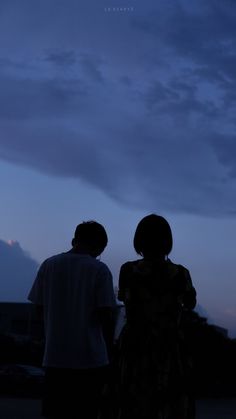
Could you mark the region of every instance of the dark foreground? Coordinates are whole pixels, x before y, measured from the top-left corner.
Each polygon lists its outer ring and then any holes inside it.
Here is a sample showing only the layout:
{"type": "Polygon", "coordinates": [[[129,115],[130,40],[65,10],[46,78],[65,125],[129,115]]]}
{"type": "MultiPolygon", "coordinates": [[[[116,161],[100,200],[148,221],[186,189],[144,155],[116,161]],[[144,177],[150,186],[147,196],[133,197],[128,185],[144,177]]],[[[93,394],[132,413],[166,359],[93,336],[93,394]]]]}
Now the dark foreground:
{"type": "MultiPolygon", "coordinates": [[[[41,404],[39,399],[10,398],[0,397],[0,419],[40,419],[40,406],[41,404]]],[[[236,398],[232,399],[212,399],[198,400],[197,405],[197,419],[236,419],[236,398]]]]}

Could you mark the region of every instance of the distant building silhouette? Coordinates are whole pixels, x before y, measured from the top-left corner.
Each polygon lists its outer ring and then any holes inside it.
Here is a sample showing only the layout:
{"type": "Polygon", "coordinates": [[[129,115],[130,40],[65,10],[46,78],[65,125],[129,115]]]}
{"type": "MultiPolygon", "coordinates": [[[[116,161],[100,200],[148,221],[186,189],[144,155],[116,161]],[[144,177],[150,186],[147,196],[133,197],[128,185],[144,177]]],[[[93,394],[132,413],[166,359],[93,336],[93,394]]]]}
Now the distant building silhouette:
{"type": "MultiPolygon", "coordinates": [[[[18,339],[33,338],[42,335],[42,325],[34,315],[34,305],[30,303],[0,302],[0,334],[4,334],[13,336],[18,339]]],[[[125,311],[124,304],[117,300],[116,321],[115,336],[115,340],[117,339],[123,326],[124,326],[126,320],[125,317],[125,311]]],[[[228,337],[228,330],[224,328],[217,325],[211,324],[210,326],[225,337],[228,337]]]]}

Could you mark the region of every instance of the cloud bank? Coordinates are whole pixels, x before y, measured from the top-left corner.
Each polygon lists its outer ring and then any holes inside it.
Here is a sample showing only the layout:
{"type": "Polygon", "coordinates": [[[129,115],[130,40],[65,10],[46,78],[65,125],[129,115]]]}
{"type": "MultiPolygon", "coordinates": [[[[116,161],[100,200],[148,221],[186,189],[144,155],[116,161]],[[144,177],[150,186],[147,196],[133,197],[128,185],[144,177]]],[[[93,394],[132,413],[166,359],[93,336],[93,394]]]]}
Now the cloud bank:
{"type": "Polygon", "coordinates": [[[36,170],[56,176],[78,178],[95,186],[117,201],[139,208],[158,208],[166,211],[210,215],[234,215],[236,210],[236,165],[235,161],[236,145],[235,125],[236,85],[236,28],[235,24],[236,6],[232,0],[221,2],[217,0],[172,1],[148,2],[148,6],[140,0],[135,1],[133,13],[105,12],[104,7],[108,5],[91,1],[85,6],[81,1],[62,1],[40,2],[40,6],[26,0],[22,2],[3,2],[0,20],[0,44],[2,48],[0,74],[0,158],[21,165],[32,167],[36,170]]]}

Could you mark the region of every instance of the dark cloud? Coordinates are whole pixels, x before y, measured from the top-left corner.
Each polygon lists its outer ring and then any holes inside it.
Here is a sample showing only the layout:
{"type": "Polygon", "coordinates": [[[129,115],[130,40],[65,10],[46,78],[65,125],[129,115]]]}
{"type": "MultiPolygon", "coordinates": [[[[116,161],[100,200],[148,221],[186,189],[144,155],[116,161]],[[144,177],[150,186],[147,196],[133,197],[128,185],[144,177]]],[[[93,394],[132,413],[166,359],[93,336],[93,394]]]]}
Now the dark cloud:
{"type": "Polygon", "coordinates": [[[7,243],[1,240],[0,241],[0,264],[1,286],[1,292],[0,301],[27,301],[27,296],[31,287],[38,268],[37,262],[30,257],[20,246],[18,242],[11,241],[7,243]]]}
{"type": "Polygon", "coordinates": [[[54,2],[42,2],[40,8],[33,9],[31,2],[23,1],[20,12],[16,2],[14,8],[6,5],[2,16],[0,33],[8,40],[8,51],[3,44],[0,75],[0,158],[58,176],[80,178],[98,187],[117,200],[136,207],[203,214],[230,214],[235,212],[236,202],[234,197],[236,165],[234,159],[236,148],[234,137],[235,128],[236,48],[236,28],[235,24],[236,6],[233,1],[165,1],[144,3],[136,0],[134,13],[104,13],[104,5],[90,2],[90,9],[81,2],[70,1],[61,1],[51,17],[54,2]],[[12,31],[11,37],[5,34],[10,24],[12,31]]]}
{"type": "Polygon", "coordinates": [[[236,174],[235,155],[236,137],[236,134],[224,134],[226,135],[215,133],[214,137],[212,139],[212,146],[214,149],[219,161],[221,161],[224,166],[227,167],[228,171],[228,176],[233,182],[236,178],[236,174]]]}
{"type": "Polygon", "coordinates": [[[94,56],[87,54],[82,54],[81,57],[81,64],[83,68],[85,75],[96,82],[101,82],[103,81],[103,77],[102,72],[100,69],[100,65],[102,64],[101,60],[95,56],[94,56]]]}
{"type": "Polygon", "coordinates": [[[54,117],[58,118],[61,116],[65,116],[73,112],[73,101],[77,100],[77,106],[79,106],[80,99],[83,104],[83,99],[86,95],[86,91],[81,82],[80,86],[78,79],[74,82],[71,80],[56,80],[58,79],[45,80],[13,79],[2,77],[0,84],[1,88],[0,109],[0,121],[9,120],[13,121],[22,120],[28,120],[32,118],[41,119],[39,118],[48,119],[54,117]]]}
{"type": "Polygon", "coordinates": [[[76,56],[74,51],[63,51],[57,50],[59,51],[54,51],[48,52],[47,56],[46,56],[45,60],[50,62],[60,67],[63,66],[63,67],[72,66],[76,63],[76,56]]]}

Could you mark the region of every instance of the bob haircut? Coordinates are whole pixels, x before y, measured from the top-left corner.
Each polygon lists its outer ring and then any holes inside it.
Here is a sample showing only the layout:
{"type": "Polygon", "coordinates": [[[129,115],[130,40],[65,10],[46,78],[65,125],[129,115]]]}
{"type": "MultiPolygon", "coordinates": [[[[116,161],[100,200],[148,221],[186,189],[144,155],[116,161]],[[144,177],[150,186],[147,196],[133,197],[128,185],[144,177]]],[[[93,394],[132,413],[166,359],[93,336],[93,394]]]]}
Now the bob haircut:
{"type": "Polygon", "coordinates": [[[102,225],[95,221],[91,220],[92,221],[87,221],[82,223],[77,226],[74,235],[72,242],[73,247],[75,244],[80,242],[100,252],[99,255],[104,250],[107,245],[108,241],[107,233],[106,233],[105,229],[102,225]]]}
{"type": "Polygon", "coordinates": [[[135,250],[139,254],[144,257],[162,255],[167,256],[171,252],[173,244],[172,232],[169,224],[165,218],[161,216],[154,214],[150,214],[142,219],[139,223],[136,229],[133,242],[135,250]]]}

